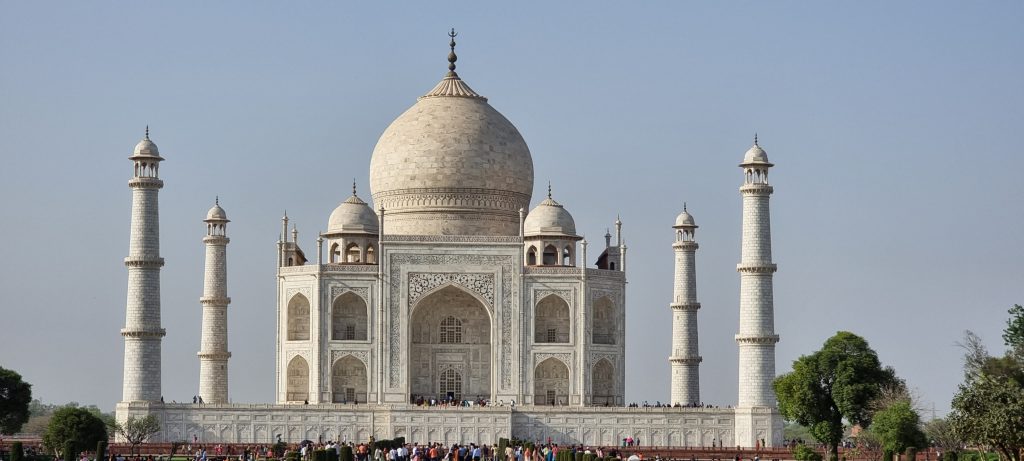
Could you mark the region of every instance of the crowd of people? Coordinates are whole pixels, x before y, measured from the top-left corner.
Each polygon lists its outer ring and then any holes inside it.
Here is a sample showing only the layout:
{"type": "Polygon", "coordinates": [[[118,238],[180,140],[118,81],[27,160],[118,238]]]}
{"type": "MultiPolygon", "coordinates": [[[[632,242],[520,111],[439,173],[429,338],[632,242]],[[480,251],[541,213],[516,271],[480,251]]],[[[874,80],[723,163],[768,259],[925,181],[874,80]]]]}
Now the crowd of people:
{"type": "MultiPolygon", "coordinates": [[[[618,450],[599,447],[587,447],[580,445],[561,446],[551,443],[536,446],[529,444],[507,445],[502,451],[498,445],[490,444],[453,444],[449,446],[440,443],[422,444],[416,443],[406,444],[395,447],[377,447],[364,443],[347,443],[352,450],[356,461],[554,461],[559,451],[568,450],[574,457],[576,453],[591,454],[602,458],[607,456],[621,460],[618,450]]],[[[301,445],[296,448],[301,461],[311,461],[313,452],[319,449],[339,449],[343,444],[330,441],[324,443],[310,443],[301,445]]],[[[638,443],[632,438],[623,439],[624,445],[638,443]]],[[[642,460],[642,455],[628,458],[632,461],[642,460]]]]}
{"type": "MultiPolygon", "coordinates": [[[[636,403],[629,403],[626,407],[633,408],[691,408],[712,408],[716,409],[720,407],[716,405],[705,404],[704,402],[698,403],[681,404],[679,403],[672,404],[664,403],[664,404],[659,401],[654,404],[649,404],[646,400],[642,404],[636,403]]],[[[724,408],[731,408],[731,406],[727,406],[724,408]]]]}

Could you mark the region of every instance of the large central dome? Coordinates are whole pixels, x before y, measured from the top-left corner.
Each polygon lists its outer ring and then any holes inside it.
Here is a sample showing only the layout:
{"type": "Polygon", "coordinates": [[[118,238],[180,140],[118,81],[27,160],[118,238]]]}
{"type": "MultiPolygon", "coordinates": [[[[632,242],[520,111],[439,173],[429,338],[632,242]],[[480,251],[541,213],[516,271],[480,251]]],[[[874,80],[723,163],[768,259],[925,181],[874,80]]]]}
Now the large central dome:
{"type": "Polygon", "coordinates": [[[519,210],[528,206],[532,195],[534,174],[531,154],[523,138],[512,123],[487,103],[487,99],[474,92],[454,71],[454,53],[449,56],[450,70],[440,83],[395,120],[382,134],[373,152],[370,169],[370,184],[373,199],[377,207],[385,207],[384,232],[388,234],[421,235],[519,235],[519,210]]]}

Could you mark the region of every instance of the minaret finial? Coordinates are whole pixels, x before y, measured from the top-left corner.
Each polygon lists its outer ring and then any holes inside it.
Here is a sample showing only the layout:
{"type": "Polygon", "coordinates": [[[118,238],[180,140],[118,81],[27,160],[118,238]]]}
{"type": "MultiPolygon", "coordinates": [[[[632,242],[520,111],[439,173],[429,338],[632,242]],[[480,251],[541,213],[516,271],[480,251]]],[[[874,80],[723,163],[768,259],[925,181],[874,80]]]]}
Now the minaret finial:
{"type": "Polygon", "coordinates": [[[145,130],[145,139],[149,140],[149,127],[147,123],[145,130]]]}
{"type": "Polygon", "coordinates": [[[357,195],[357,189],[356,180],[357,179],[353,178],[352,189],[352,195],[355,196],[357,195]]]}
{"type": "Polygon", "coordinates": [[[549,179],[548,184],[548,199],[552,199],[552,189],[551,182],[549,179]]]}
{"type": "Polygon", "coordinates": [[[758,136],[756,132],[755,131],[754,138],[754,145],[757,146],[758,146],[758,136]]]}
{"type": "Polygon", "coordinates": [[[218,206],[219,206],[219,195],[215,196],[215,205],[218,206]]]}
{"type": "Polygon", "coordinates": [[[687,204],[684,200],[684,212],[687,212],[687,204]]]}
{"type": "Polygon", "coordinates": [[[450,53],[448,56],[449,66],[448,66],[450,73],[454,73],[456,68],[455,62],[457,61],[457,56],[454,51],[456,43],[454,39],[457,35],[454,28],[452,28],[448,35],[450,38],[450,53]]]}

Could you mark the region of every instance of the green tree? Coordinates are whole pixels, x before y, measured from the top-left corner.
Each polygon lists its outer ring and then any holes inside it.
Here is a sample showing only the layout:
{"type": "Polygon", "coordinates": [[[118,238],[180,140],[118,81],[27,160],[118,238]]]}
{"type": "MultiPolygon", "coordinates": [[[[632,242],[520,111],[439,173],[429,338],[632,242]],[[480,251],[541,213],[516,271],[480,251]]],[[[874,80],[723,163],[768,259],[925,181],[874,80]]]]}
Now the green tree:
{"type": "Polygon", "coordinates": [[[114,431],[122,436],[131,446],[131,454],[135,456],[137,447],[147,439],[161,430],[161,425],[159,419],[154,415],[148,415],[141,418],[137,418],[131,416],[122,424],[115,422],[113,425],[114,431]]]}
{"type": "Polygon", "coordinates": [[[1020,305],[1016,304],[1007,312],[1011,315],[1007,322],[1007,326],[1004,330],[1003,338],[1006,345],[1010,348],[1010,352],[1020,359],[1024,360],[1024,308],[1020,305]]]}
{"type": "Polygon", "coordinates": [[[30,415],[29,406],[32,400],[31,395],[31,385],[25,382],[17,372],[0,367],[0,434],[13,434],[19,432],[24,424],[29,420],[30,415]]]}
{"type": "Polygon", "coordinates": [[[104,421],[85,408],[66,406],[54,412],[46,431],[43,435],[42,439],[44,446],[58,454],[67,441],[78,447],[93,447],[100,441],[108,441],[108,429],[104,421]]]}
{"type": "Polygon", "coordinates": [[[822,349],[794,361],[792,371],[777,378],[774,383],[780,411],[785,418],[809,427],[814,438],[827,446],[830,461],[838,459],[838,446],[842,439],[845,421],[867,428],[871,421],[870,403],[881,394],[882,388],[897,381],[894,371],[887,367],[883,368],[876,354],[864,339],[850,332],[840,331],[824,343],[822,349]]]}
{"type": "Polygon", "coordinates": [[[881,440],[884,449],[897,453],[901,453],[912,447],[928,447],[925,436],[920,427],[920,417],[911,407],[908,401],[897,402],[878,412],[874,416],[871,430],[878,435],[881,440]]]}
{"type": "Polygon", "coordinates": [[[991,356],[974,333],[967,331],[962,346],[965,350],[965,378],[953,400],[949,421],[954,431],[967,443],[982,446],[989,446],[1001,453],[1004,458],[1013,461],[1019,461],[1024,444],[1024,353],[1024,308],[1016,304],[1008,312],[1010,316],[1003,337],[1008,352],[1002,357],[991,356]]]}

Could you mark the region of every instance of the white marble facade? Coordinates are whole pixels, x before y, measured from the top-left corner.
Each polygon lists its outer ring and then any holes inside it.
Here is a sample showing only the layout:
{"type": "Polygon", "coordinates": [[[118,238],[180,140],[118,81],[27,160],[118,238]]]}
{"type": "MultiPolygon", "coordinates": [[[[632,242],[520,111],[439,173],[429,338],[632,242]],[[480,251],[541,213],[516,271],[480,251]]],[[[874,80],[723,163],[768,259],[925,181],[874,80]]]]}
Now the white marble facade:
{"type": "Polygon", "coordinates": [[[544,405],[624,405],[625,273],[618,271],[566,266],[522,266],[522,240],[515,237],[384,236],[381,265],[331,263],[281,267],[279,272],[277,390],[276,403],[408,403],[417,397],[443,399],[451,392],[457,399],[544,405]],[[340,378],[334,372],[346,370],[365,378],[364,383],[340,378]],[[343,359],[364,368],[335,368],[343,359]]]}

